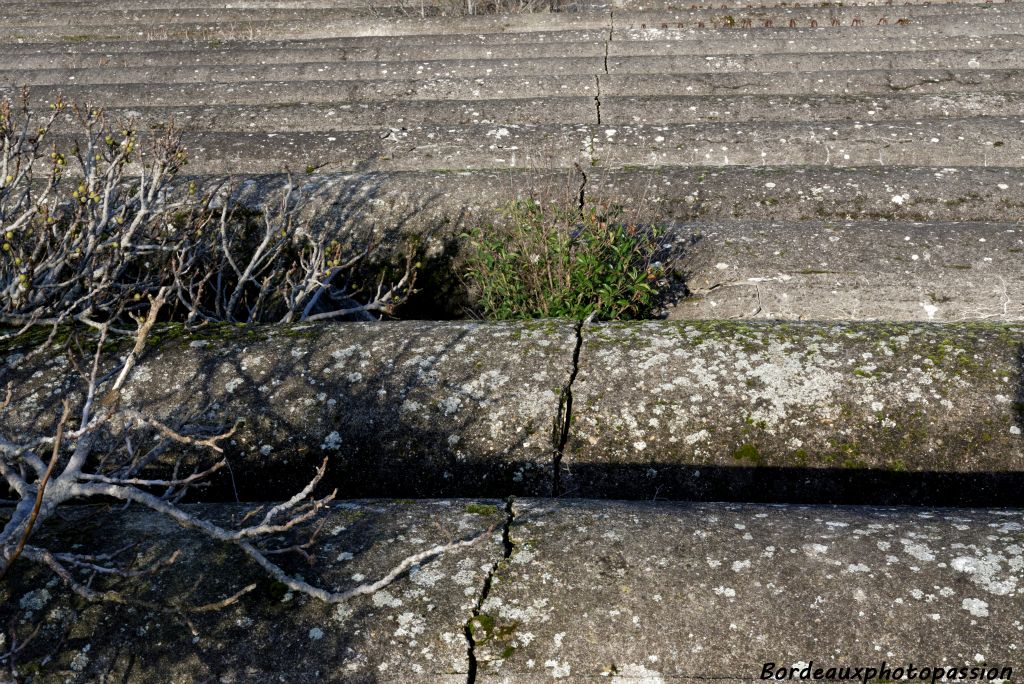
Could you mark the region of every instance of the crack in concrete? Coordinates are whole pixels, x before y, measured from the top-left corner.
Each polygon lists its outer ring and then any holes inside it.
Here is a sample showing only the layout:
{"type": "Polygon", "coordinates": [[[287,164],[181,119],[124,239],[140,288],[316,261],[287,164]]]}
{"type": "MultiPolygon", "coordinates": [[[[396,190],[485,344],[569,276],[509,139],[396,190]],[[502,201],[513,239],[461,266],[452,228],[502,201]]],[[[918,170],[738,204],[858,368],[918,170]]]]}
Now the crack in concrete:
{"type": "Polygon", "coordinates": [[[582,219],[586,198],[586,186],[588,181],[588,177],[582,166],[577,162],[573,164],[575,168],[580,174],[583,180],[581,180],[577,197],[578,203],[578,210],[582,219]]]}
{"type": "Polygon", "coordinates": [[[553,422],[552,443],[552,496],[559,496],[561,492],[561,466],[565,447],[568,441],[572,419],[573,399],[572,387],[579,370],[579,360],[583,342],[583,328],[593,320],[594,312],[585,319],[578,322],[576,326],[576,341],[572,359],[572,368],[569,377],[560,392],[558,410],[553,422]]]}
{"type": "Polygon", "coordinates": [[[601,112],[601,89],[600,76],[595,74],[596,90],[596,94],[594,98],[596,106],[597,125],[602,125],[601,112]]]}
{"type": "Polygon", "coordinates": [[[608,63],[610,44],[613,40],[614,24],[614,13],[611,9],[609,12],[609,31],[607,40],[605,42],[604,64],[603,65],[605,74],[609,73],[608,63]]]}
{"type": "Polygon", "coordinates": [[[478,670],[478,663],[476,655],[476,642],[473,630],[475,621],[479,618],[483,604],[489,595],[494,576],[500,565],[511,557],[514,550],[514,545],[510,537],[510,530],[515,518],[514,507],[514,496],[510,496],[505,499],[505,520],[502,530],[502,557],[493,563],[484,579],[484,583],[471,617],[466,623],[464,630],[467,646],[467,657],[468,661],[467,674],[467,684],[475,684],[478,670]]]}

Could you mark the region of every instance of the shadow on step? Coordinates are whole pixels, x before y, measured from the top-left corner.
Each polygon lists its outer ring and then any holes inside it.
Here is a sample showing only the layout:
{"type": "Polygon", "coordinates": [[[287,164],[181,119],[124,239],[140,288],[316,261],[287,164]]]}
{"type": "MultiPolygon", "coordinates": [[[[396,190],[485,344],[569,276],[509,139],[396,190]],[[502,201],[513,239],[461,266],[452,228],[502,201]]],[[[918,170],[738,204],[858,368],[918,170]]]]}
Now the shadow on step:
{"type": "Polygon", "coordinates": [[[669,465],[658,463],[645,465],[576,464],[562,474],[563,496],[595,498],[719,501],[765,503],[857,505],[862,504],[961,507],[1024,508],[1024,472],[902,472],[864,468],[749,467],[691,465],[669,465]]]}

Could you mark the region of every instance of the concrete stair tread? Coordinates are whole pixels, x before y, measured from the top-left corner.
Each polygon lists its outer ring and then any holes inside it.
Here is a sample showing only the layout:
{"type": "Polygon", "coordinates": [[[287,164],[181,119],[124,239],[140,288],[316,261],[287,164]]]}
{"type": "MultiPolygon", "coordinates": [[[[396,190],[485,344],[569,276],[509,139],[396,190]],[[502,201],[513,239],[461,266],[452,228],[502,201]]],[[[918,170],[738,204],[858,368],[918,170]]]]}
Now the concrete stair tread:
{"type": "Polygon", "coordinates": [[[578,163],[587,167],[608,166],[651,167],[681,165],[714,167],[763,165],[782,166],[834,165],[839,167],[882,166],[966,166],[981,157],[986,165],[1014,168],[1024,165],[1024,141],[1019,140],[1020,119],[1005,117],[980,117],[968,119],[923,119],[913,122],[863,123],[727,123],[644,125],[622,124],[557,124],[517,125],[497,123],[399,126],[393,124],[386,130],[296,132],[288,130],[266,133],[201,131],[188,133],[186,141],[194,153],[192,165],[195,173],[217,173],[230,167],[234,172],[261,173],[330,165],[329,170],[457,170],[525,168],[567,169],[578,163]]]}
{"type": "MultiPolygon", "coordinates": [[[[275,133],[286,130],[306,132],[375,129],[423,125],[491,123],[504,125],[575,124],[597,120],[593,96],[499,99],[366,101],[356,100],[301,103],[176,106],[106,107],[106,114],[120,120],[139,119],[143,128],[173,120],[191,131],[250,131],[275,133]]],[[[885,97],[790,97],[784,99],[772,96],[702,97],[601,97],[601,117],[603,124],[697,124],[777,121],[787,123],[803,122],[816,125],[863,117],[881,126],[892,120],[929,120],[940,115],[948,122],[961,117],[975,118],[980,110],[991,116],[1009,117],[1024,110],[1024,93],[950,94],[939,97],[909,94],[885,97]]]]}
{"type": "MultiPolygon", "coordinates": [[[[304,475],[327,455],[332,461],[324,486],[339,487],[340,496],[477,496],[559,494],[596,497],[936,505],[953,496],[959,505],[1019,504],[1024,480],[1024,389],[1020,373],[1024,325],[979,321],[970,323],[686,320],[595,323],[579,331],[571,321],[508,323],[427,322],[259,327],[243,338],[209,342],[206,333],[168,336],[152,349],[122,393],[124,405],[160,419],[217,404],[221,413],[245,421],[223,453],[247,479],[236,484],[225,474],[204,495],[260,500],[283,488],[302,487],[304,475]],[[563,386],[572,378],[572,428],[564,445],[551,442],[563,386]],[[415,379],[430,370],[439,382],[424,385],[415,379]],[[402,400],[381,404],[379,390],[402,400]],[[287,407],[304,406],[301,416],[287,407]]],[[[50,404],[82,390],[53,357],[11,377],[32,401],[8,412],[11,430],[43,430],[56,419],[50,404]]]]}
{"type": "MultiPolygon", "coordinates": [[[[602,53],[561,58],[531,57],[504,59],[468,59],[380,62],[369,61],[335,62],[330,61],[263,64],[197,64],[138,66],[117,66],[116,59],[101,67],[102,57],[82,68],[18,69],[11,65],[0,71],[0,83],[10,86],[39,85],[58,87],[86,84],[110,84],[130,82],[178,83],[272,81],[367,80],[462,78],[483,79],[522,76],[585,75],[604,75],[604,58],[602,53]]],[[[784,83],[793,81],[793,72],[812,73],[821,79],[821,71],[852,72],[864,70],[877,72],[936,71],[960,72],[1021,70],[1022,62],[1019,54],[1004,50],[985,50],[969,58],[956,51],[902,52],[887,54],[839,53],[826,54],[716,55],[704,57],[682,55],[670,57],[644,56],[608,58],[608,72],[613,76],[629,74],[658,75],[721,74],[726,84],[731,79],[763,79],[762,87],[770,91],[776,78],[784,83]]]]}
{"type": "Polygon", "coordinates": [[[751,318],[815,320],[1024,321],[1024,278],[1020,265],[1024,249],[1024,229],[1018,223],[920,223],[863,221],[786,223],[725,221],[706,221],[697,226],[677,225],[667,231],[664,242],[681,245],[681,256],[671,265],[685,277],[690,296],[670,310],[669,318],[751,318]]]}
{"type": "MultiPolygon", "coordinates": [[[[716,97],[742,102],[750,98],[767,96],[781,102],[786,98],[825,97],[847,98],[852,102],[864,97],[879,96],[881,106],[905,96],[935,95],[969,101],[973,94],[984,100],[991,94],[1005,95],[1012,100],[1024,90],[1024,70],[970,70],[952,71],[928,69],[924,70],[839,71],[825,79],[814,73],[775,74],[771,79],[759,79],[745,74],[669,74],[587,75],[489,76],[485,78],[434,77],[425,79],[331,79],[325,74],[320,80],[286,81],[175,83],[129,82],[75,85],[73,81],[60,87],[60,92],[68,99],[110,107],[193,106],[197,100],[208,106],[351,102],[399,104],[409,100],[482,100],[593,96],[599,83],[603,99],[636,98],[637,105],[662,98],[716,97]]],[[[52,86],[38,85],[28,87],[31,102],[46,105],[57,95],[52,86]]],[[[17,98],[20,87],[0,85],[0,93],[17,98]]]]}
{"type": "MultiPolygon", "coordinates": [[[[354,574],[374,581],[404,556],[445,540],[445,528],[467,536],[497,526],[481,544],[431,559],[377,593],[336,607],[288,594],[286,603],[261,587],[228,610],[192,616],[199,637],[157,612],[100,604],[84,615],[51,654],[56,668],[75,660],[82,677],[116,676],[129,683],[171,678],[196,681],[239,671],[254,679],[277,677],[331,682],[384,675],[402,682],[464,682],[472,666],[479,682],[542,682],[556,674],[566,681],[665,681],[695,678],[754,683],[767,661],[786,666],[802,657],[823,668],[848,663],[899,666],[930,664],[941,651],[945,666],[1009,667],[1022,644],[1015,629],[988,640],[994,624],[1012,624],[1022,612],[1021,593],[1002,589],[1019,581],[1021,512],[1008,510],[819,507],[520,499],[514,501],[460,499],[441,501],[355,500],[333,504],[326,512],[328,534],[313,549],[314,564],[293,564],[307,579],[342,588],[355,585],[354,574]],[[821,627],[821,610],[856,611],[841,629],[821,627]]],[[[182,558],[168,569],[164,592],[186,592],[199,572],[208,578],[194,598],[226,596],[260,575],[240,554],[207,543],[142,509],[118,514],[86,507],[68,510],[69,521],[54,527],[57,534],[74,528],[75,538],[113,548],[107,528],[144,540],[165,553],[182,548],[182,558]]],[[[25,580],[2,607],[3,616],[24,597],[59,615],[69,613],[74,600],[59,586],[38,595],[25,580]]],[[[219,504],[189,510],[224,519],[249,507],[219,504]]]]}

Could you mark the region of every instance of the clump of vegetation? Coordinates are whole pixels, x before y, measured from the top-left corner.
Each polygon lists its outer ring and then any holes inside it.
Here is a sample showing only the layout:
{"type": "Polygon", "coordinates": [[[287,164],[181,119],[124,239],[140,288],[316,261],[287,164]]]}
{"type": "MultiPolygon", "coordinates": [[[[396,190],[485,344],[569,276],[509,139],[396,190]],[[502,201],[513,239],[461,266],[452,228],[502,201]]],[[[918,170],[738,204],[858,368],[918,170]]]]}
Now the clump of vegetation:
{"type": "Polygon", "coordinates": [[[102,110],[71,105],[58,98],[43,116],[34,110],[25,92],[19,104],[0,98],[0,327],[0,343],[34,327],[79,324],[114,334],[135,334],[133,320],[149,307],[147,299],[165,288],[168,294],[161,318],[197,326],[206,323],[299,322],[349,317],[371,319],[389,313],[412,293],[416,263],[409,253],[403,272],[361,283],[369,249],[350,249],[323,232],[315,233],[298,217],[305,202],[301,185],[289,178],[278,200],[257,211],[243,206],[228,182],[205,190],[177,179],[188,154],[172,121],[144,140],[131,122],[112,121],[102,110]],[[56,125],[65,122],[71,125],[57,135],[56,125]]]}
{"type": "Polygon", "coordinates": [[[658,229],[626,221],[621,208],[592,205],[570,209],[557,204],[545,205],[531,199],[510,203],[504,208],[502,221],[470,232],[466,280],[478,301],[479,314],[487,318],[502,320],[555,317],[581,319],[591,316],[599,320],[651,318],[656,312],[659,304],[659,284],[665,272],[655,258],[658,248],[658,229]]]}

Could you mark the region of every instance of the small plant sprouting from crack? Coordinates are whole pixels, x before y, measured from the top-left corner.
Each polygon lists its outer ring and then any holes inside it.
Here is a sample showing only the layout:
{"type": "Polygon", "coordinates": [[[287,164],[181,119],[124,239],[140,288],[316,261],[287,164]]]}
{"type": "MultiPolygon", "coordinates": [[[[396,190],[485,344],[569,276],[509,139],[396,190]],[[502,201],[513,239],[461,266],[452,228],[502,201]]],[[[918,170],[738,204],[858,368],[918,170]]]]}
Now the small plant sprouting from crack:
{"type": "Polygon", "coordinates": [[[476,647],[484,641],[477,638],[477,634],[490,634],[493,630],[493,619],[481,613],[482,608],[489,595],[495,574],[501,565],[510,559],[514,551],[514,546],[510,536],[511,527],[515,520],[514,503],[514,496],[509,496],[505,501],[505,520],[502,530],[502,557],[493,563],[484,579],[483,586],[470,618],[466,622],[464,632],[467,644],[467,684],[475,684],[478,670],[478,663],[476,653],[476,647]]]}

